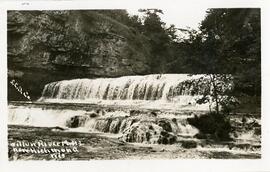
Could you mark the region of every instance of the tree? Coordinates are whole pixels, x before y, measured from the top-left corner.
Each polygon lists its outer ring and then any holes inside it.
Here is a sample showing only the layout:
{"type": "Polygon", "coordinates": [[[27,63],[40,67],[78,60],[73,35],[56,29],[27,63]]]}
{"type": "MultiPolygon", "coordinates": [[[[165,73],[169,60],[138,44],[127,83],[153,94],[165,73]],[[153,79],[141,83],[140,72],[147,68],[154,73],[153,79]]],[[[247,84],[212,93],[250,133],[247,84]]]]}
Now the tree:
{"type": "Polygon", "coordinates": [[[228,73],[233,74],[236,85],[237,92],[242,93],[240,92],[250,95],[260,95],[260,90],[261,86],[260,81],[260,64],[261,60],[260,43],[260,9],[210,9],[206,18],[202,21],[200,29],[206,40],[204,43],[206,47],[212,47],[208,54],[211,59],[214,58],[216,62],[214,66],[218,67],[213,71],[220,73],[228,73]]]}
{"type": "Polygon", "coordinates": [[[172,40],[174,36],[172,36],[172,27],[168,31],[167,29],[164,22],[162,22],[160,16],[158,16],[163,14],[162,10],[156,9],[141,9],[140,12],[144,13],[143,22],[143,28],[142,33],[147,37],[149,42],[150,42],[151,48],[151,52],[152,56],[151,65],[153,72],[158,73],[163,73],[167,72],[167,68],[166,63],[167,65],[168,58],[170,58],[171,46],[172,40]]]}
{"type": "Polygon", "coordinates": [[[223,74],[207,74],[204,76],[208,79],[202,80],[201,81],[206,85],[209,87],[208,92],[205,92],[202,98],[198,99],[197,102],[199,104],[209,103],[209,111],[212,112],[212,107],[214,103],[214,109],[216,114],[219,115],[221,107],[225,111],[223,112],[229,113],[231,109],[230,109],[232,105],[236,103],[236,100],[233,95],[232,92],[234,86],[232,80],[233,82],[233,78],[231,75],[223,74]]]}

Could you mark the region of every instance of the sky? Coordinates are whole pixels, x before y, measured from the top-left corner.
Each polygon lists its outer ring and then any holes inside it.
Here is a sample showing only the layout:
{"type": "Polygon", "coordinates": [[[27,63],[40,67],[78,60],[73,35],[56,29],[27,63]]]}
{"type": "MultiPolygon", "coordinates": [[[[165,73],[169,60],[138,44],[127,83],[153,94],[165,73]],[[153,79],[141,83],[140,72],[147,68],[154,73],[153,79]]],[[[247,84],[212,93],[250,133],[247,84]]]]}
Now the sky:
{"type": "MultiPolygon", "coordinates": [[[[162,10],[164,14],[163,15],[161,14],[160,16],[162,21],[166,23],[167,25],[168,26],[172,24],[173,24],[178,28],[183,28],[190,27],[190,28],[198,30],[199,24],[205,17],[207,8],[202,8],[194,10],[192,10],[189,8],[180,8],[182,9],[176,8],[172,8],[168,9],[160,9],[162,10]]],[[[127,9],[128,13],[132,14],[141,15],[141,13],[136,9],[127,9]]]]}

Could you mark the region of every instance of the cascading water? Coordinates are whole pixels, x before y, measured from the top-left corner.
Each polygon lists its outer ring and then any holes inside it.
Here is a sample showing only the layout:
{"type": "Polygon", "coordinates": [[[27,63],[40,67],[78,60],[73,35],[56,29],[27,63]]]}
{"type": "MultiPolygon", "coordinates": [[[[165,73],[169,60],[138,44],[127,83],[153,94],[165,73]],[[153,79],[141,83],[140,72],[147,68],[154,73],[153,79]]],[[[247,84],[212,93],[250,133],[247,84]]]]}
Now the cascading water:
{"type": "Polygon", "coordinates": [[[35,108],[20,106],[10,106],[9,108],[8,123],[12,125],[24,125],[42,127],[53,127],[57,126],[64,127],[66,126],[66,121],[73,117],[73,116],[86,114],[85,113],[85,111],[79,110],[74,111],[70,110],[66,110],[48,109],[45,110],[41,108],[35,108]]]}
{"type": "Polygon", "coordinates": [[[41,97],[39,101],[54,102],[90,103],[99,103],[97,102],[108,103],[116,102],[119,104],[146,104],[150,102],[155,102],[172,103],[180,105],[195,105],[197,99],[201,97],[204,93],[209,92],[209,85],[202,81],[208,80],[207,76],[201,75],[175,74],[166,74],[162,75],[154,74],[156,75],[134,76],[126,76],[118,78],[81,79],[67,80],[50,83],[45,86],[41,97]]]}
{"type": "MultiPolygon", "coordinates": [[[[156,116],[154,116],[146,112],[139,111],[135,114],[131,111],[121,111],[117,110],[113,111],[105,110],[102,111],[98,110],[87,111],[83,110],[67,110],[47,109],[45,110],[39,107],[30,107],[18,106],[20,107],[11,106],[9,112],[8,122],[12,125],[21,125],[43,127],[59,127],[66,131],[100,132],[119,134],[123,134],[122,139],[125,141],[134,142],[159,143],[163,143],[165,139],[172,138],[176,138],[177,134],[192,136],[199,132],[198,130],[187,123],[188,116],[169,114],[172,118],[164,118],[163,112],[156,116]],[[163,134],[167,132],[167,136],[163,134]],[[133,138],[135,134],[137,138],[133,138]],[[144,135],[148,133],[147,137],[144,135]],[[162,135],[162,142],[160,139],[162,135]],[[140,128],[140,130],[136,129],[140,128]]],[[[171,143],[167,139],[165,143],[171,143]]]]}
{"type": "Polygon", "coordinates": [[[208,76],[202,75],[174,74],[165,74],[163,75],[127,76],[116,78],[82,79],[67,80],[50,83],[45,86],[41,97],[37,106],[45,106],[47,108],[20,106],[9,106],[9,124],[45,127],[61,127],[68,130],[79,129],[89,132],[97,132],[118,133],[122,135],[121,139],[128,142],[136,142],[157,143],[170,144],[176,142],[178,137],[185,138],[191,138],[200,131],[188,123],[187,118],[194,117],[184,110],[196,110],[196,115],[200,114],[199,110],[208,110],[210,104],[198,105],[197,100],[211,92],[208,76]],[[76,108],[63,108],[58,103],[56,108],[47,107],[51,103],[42,105],[43,100],[45,102],[62,102],[75,103],[76,108]],[[87,104],[94,103],[99,112],[91,112],[79,108],[76,103],[87,103],[84,106],[89,108],[87,104]],[[105,109],[110,107],[98,105],[106,105],[106,102],[118,110],[111,111],[105,109]],[[121,105],[129,105],[128,107],[120,108],[121,105]],[[154,109],[159,110],[158,114],[152,111],[154,109]],[[139,109],[137,114],[132,110],[139,109]],[[182,112],[180,115],[179,110],[182,112]]]}

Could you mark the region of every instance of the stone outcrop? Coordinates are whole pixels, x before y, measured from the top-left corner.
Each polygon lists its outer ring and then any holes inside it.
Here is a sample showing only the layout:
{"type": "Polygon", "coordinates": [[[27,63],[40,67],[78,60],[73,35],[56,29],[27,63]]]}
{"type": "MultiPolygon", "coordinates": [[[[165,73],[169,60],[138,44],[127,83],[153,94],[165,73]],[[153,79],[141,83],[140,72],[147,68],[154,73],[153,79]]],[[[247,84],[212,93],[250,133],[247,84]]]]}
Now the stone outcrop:
{"type": "MultiPolygon", "coordinates": [[[[143,74],[149,73],[149,51],[146,38],[128,26],[97,10],[85,11],[74,11],[8,11],[8,73],[10,79],[16,78],[21,85],[35,98],[39,96],[45,83],[65,79],[80,78],[113,77],[126,75],[143,74]]],[[[9,92],[10,98],[17,99],[11,88],[9,92]]]]}

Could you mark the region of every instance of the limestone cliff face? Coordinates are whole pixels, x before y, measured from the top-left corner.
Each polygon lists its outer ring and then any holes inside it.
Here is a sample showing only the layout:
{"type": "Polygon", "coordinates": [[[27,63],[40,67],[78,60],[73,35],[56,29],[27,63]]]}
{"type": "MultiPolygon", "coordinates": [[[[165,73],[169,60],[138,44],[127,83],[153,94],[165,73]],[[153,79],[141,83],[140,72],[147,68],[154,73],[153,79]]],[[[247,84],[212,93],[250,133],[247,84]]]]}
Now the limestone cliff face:
{"type": "MultiPolygon", "coordinates": [[[[8,11],[8,63],[9,79],[17,79],[20,84],[28,90],[34,97],[38,97],[45,83],[63,79],[103,77],[113,77],[127,75],[142,74],[146,74],[150,72],[149,63],[149,50],[147,40],[133,29],[110,17],[102,13],[98,11],[8,11]]],[[[11,98],[15,91],[10,88],[9,95],[11,98]]]]}

